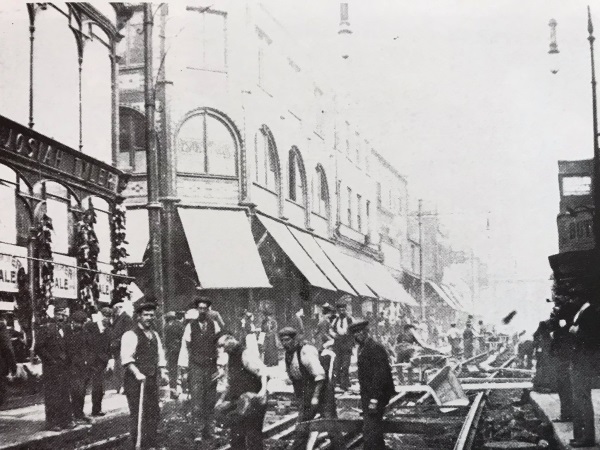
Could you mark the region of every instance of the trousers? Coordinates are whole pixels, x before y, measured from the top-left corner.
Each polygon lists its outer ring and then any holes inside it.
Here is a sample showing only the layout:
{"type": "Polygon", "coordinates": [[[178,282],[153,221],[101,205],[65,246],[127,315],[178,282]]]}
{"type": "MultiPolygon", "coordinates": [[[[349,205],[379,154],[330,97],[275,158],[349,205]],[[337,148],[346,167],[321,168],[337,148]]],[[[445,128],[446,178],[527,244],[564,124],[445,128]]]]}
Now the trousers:
{"type": "Polygon", "coordinates": [[[75,419],[84,417],[84,403],[85,401],[86,389],[90,379],[90,374],[88,368],[71,368],[69,380],[71,405],[73,415],[75,419]]]}
{"type": "Polygon", "coordinates": [[[363,424],[363,448],[371,450],[385,450],[385,445],[383,429],[383,415],[384,411],[382,407],[377,412],[370,412],[365,408],[363,408],[364,423],[363,424]]]}
{"type": "Polygon", "coordinates": [[[348,349],[350,350],[344,349],[336,351],[336,357],[334,363],[334,382],[339,385],[341,389],[346,390],[350,387],[349,369],[351,361],[352,352],[352,348],[348,349]]]}
{"type": "MultiPolygon", "coordinates": [[[[146,377],[144,392],[144,396],[142,422],[142,438],[141,440],[142,448],[147,448],[156,447],[157,443],[158,427],[160,419],[159,390],[158,376],[146,377]]],[[[130,413],[130,435],[134,444],[137,439],[138,417],[141,385],[128,370],[124,377],[124,388],[130,413]]]]}
{"type": "Polygon", "coordinates": [[[204,434],[205,438],[212,434],[214,414],[217,394],[217,383],[213,379],[217,372],[216,366],[200,366],[191,364],[189,370],[189,383],[193,413],[193,420],[198,426],[197,431],[204,434]]]}
{"type": "Polygon", "coordinates": [[[72,419],[70,396],[70,375],[68,369],[62,365],[58,364],[53,365],[43,364],[43,373],[42,377],[44,389],[44,395],[46,419],[47,427],[67,425],[72,419]]]}
{"type": "Polygon", "coordinates": [[[570,356],[563,356],[561,355],[556,357],[557,366],[556,367],[556,372],[561,375],[557,377],[557,390],[560,402],[560,419],[571,420],[573,413],[573,396],[571,378],[571,365],[570,356]]]}

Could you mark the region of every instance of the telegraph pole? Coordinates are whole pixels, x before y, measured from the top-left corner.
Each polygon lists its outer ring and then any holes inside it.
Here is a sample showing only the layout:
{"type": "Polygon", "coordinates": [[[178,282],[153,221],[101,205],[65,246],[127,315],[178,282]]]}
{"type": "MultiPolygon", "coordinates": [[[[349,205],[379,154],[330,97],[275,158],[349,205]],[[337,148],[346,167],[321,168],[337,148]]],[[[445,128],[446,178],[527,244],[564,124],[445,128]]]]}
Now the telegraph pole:
{"type": "Polygon", "coordinates": [[[418,204],[418,217],[419,239],[419,268],[420,290],[420,295],[421,317],[422,321],[424,322],[426,318],[425,299],[425,292],[423,268],[423,243],[422,220],[422,199],[419,199],[418,204]]]}
{"type": "Polygon", "coordinates": [[[153,22],[152,3],[144,3],[144,46],[145,80],[144,88],[145,96],[145,125],[147,177],[148,204],[145,206],[148,210],[150,240],[152,255],[151,259],[153,280],[153,292],[157,302],[161,336],[164,340],[164,294],[163,265],[161,235],[161,215],[162,205],[159,201],[159,181],[158,152],[155,133],[155,95],[153,79],[153,44],[152,40],[153,28],[153,22]]]}
{"type": "Polygon", "coordinates": [[[593,34],[593,27],[590,9],[588,5],[588,39],[590,47],[591,67],[592,104],[593,111],[593,143],[594,147],[592,189],[594,210],[593,221],[593,232],[594,236],[596,253],[600,252],[600,218],[598,214],[600,213],[600,151],[598,143],[598,130],[597,107],[596,83],[594,53],[594,44],[595,38],[593,34]]]}

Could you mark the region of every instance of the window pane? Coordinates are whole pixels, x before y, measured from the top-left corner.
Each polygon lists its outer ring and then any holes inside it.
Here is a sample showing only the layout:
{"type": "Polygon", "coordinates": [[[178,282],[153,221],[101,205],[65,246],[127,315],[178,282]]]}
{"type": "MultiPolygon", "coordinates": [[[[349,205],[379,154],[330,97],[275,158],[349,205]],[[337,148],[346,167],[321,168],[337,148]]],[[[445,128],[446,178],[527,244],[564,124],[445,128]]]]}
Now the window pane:
{"type": "Polygon", "coordinates": [[[52,246],[53,250],[59,253],[68,254],[69,246],[69,223],[68,216],[69,212],[67,203],[53,199],[47,199],[47,214],[52,220],[54,231],[52,235],[52,246]]]}
{"type": "Polygon", "coordinates": [[[568,177],[562,177],[563,195],[566,196],[576,196],[587,195],[591,194],[591,177],[587,176],[572,176],[568,177]]]}
{"type": "Polygon", "coordinates": [[[266,138],[263,132],[259,131],[256,135],[255,155],[256,169],[256,181],[260,184],[262,184],[265,177],[264,173],[265,161],[265,154],[266,138]]]}
{"type": "Polygon", "coordinates": [[[190,173],[205,173],[205,162],[204,133],[204,115],[197,115],[187,120],[180,130],[177,140],[177,163],[178,171],[190,173]]]}
{"type": "Polygon", "coordinates": [[[94,227],[94,230],[98,239],[99,247],[98,261],[108,263],[110,263],[111,247],[111,234],[109,216],[106,212],[96,210],[97,217],[97,221],[94,227]]]}
{"type": "Polygon", "coordinates": [[[289,198],[294,201],[296,201],[296,168],[295,170],[296,163],[295,158],[295,154],[290,154],[289,167],[289,198]]]}
{"type": "Polygon", "coordinates": [[[207,140],[206,142],[208,154],[208,172],[212,174],[221,175],[226,175],[235,176],[237,172],[236,169],[235,144],[233,139],[229,131],[221,122],[211,117],[206,116],[206,132],[207,140]]]}
{"type": "Polygon", "coordinates": [[[277,158],[276,151],[268,140],[268,151],[267,149],[269,168],[268,173],[267,186],[273,190],[277,190],[277,185],[278,185],[277,181],[278,177],[277,162],[277,158]]]}
{"type": "MultiPolygon", "coordinates": [[[[0,184],[0,210],[3,212],[0,215],[0,241],[5,243],[16,244],[17,235],[16,224],[16,210],[15,189],[14,185],[8,185],[0,184]]],[[[13,171],[10,181],[14,181],[14,173],[13,171]]]]}

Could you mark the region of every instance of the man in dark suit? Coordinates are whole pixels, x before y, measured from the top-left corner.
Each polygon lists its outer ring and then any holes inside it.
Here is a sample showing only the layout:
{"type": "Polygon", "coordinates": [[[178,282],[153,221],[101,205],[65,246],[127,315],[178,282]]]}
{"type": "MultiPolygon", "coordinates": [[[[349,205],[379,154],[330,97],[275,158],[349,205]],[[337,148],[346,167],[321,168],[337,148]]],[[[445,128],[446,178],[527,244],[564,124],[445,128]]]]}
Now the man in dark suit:
{"type": "Polygon", "coordinates": [[[90,335],[84,327],[88,319],[87,314],[83,311],[79,310],[71,314],[71,327],[66,329],[65,338],[65,345],[67,356],[67,363],[69,367],[69,378],[70,386],[71,408],[75,422],[79,424],[91,423],[91,419],[84,414],[84,405],[86,390],[91,374],[91,348],[90,335]]]}
{"type": "Polygon", "coordinates": [[[111,308],[105,307],[100,309],[100,321],[86,323],[86,330],[90,339],[91,352],[90,365],[92,392],[92,416],[97,417],[106,415],[102,410],[102,402],[104,394],[104,380],[107,370],[114,370],[115,361],[111,346],[112,338],[112,331],[111,326],[112,312],[111,308]]]}
{"type": "Polygon", "coordinates": [[[74,427],[71,410],[70,395],[69,371],[66,348],[65,337],[68,315],[66,309],[57,307],[54,313],[55,319],[40,327],[37,333],[35,343],[35,352],[41,358],[42,364],[46,422],[47,428],[53,431],[57,431],[74,427]]]}
{"type": "Polygon", "coordinates": [[[595,294],[586,295],[587,300],[575,315],[570,331],[575,336],[574,349],[572,359],[573,424],[573,438],[570,442],[571,447],[590,447],[595,446],[594,412],[591,395],[591,391],[598,374],[598,368],[600,364],[600,330],[598,326],[600,322],[600,306],[595,294]]]}
{"type": "Polygon", "coordinates": [[[124,333],[134,328],[135,324],[131,314],[126,310],[124,302],[116,303],[113,307],[113,313],[112,342],[112,352],[115,356],[115,367],[114,374],[117,393],[120,392],[123,385],[124,373],[124,369],[120,358],[122,337],[124,333]]]}
{"type": "Polygon", "coordinates": [[[363,432],[363,445],[365,449],[384,450],[385,446],[383,432],[383,415],[386,407],[395,392],[391,368],[387,353],[384,347],[372,339],[369,332],[369,321],[360,321],[349,325],[349,331],[354,337],[359,346],[357,363],[360,388],[361,403],[364,421],[363,432]]]}
{"type": "Polygon", "coordinates": [[[11,341],[10,335],[6,324],[2,318],[0,318],[0,406],[4,403],[6,395],[6,376],[9,374],[15,374],[17,369],[15,356],[11,341]]]}
{"type": "Polygon", "coordinates": [[[324,343],[332,339],[330,334],[332,323],[335,318],[335,310],[330,304],[326,303],[322,305],[322,318],[317,325],[316,329],[315,342],[318,349],[323,349],[324,343]]]}
{"type": "Polygon", "coordinates": [[[348,332],[348,328],[353,322],[353,318],[347,314],[347,305],[343,298],[336,303],[337,315],[331,325],[331,335],[334,340],[333,350],[336,354],[334,374],[334,383],[338,384],[341,391],[346,391],[350,386],[349,370],[354,343],[354,339],[348,332]]]}

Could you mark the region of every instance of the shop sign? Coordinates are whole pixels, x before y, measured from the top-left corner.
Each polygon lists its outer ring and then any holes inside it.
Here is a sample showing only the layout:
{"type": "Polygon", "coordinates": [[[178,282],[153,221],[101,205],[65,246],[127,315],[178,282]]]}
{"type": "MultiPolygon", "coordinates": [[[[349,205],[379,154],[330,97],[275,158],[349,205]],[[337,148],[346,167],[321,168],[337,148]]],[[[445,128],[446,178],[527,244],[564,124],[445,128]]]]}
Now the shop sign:
{"type": "Polygon", "coordinates": [[[592,212],[587,210],[578,212],[572,215],[562,215],[558,216],[557,220],[559,240],[559,253],[573,251],[590,250],[594,248],[593,221],[592,212]]]}
{"type": "Polygon", "coordinates": [[[9,292],[14,293],[18,292],[18,273],[21,268],[27,273],[27,248],[3,243],[0,243],[0,292],[9,292]]]}
{"type": "Polygon", "coordinates": [[[111,296],[113,288],[113,278],[110,274],[113,268],[110,264],[98,263],[97,265],[99,273],[98,276],[98,280],[99,296],[98,300],[100,303],[111,304],[111,296]]]}
{"type": "Polygon", "coordinates": [[[109,165],[96,160],[18,124],[0,116],[0,147],[10,152],[30,160],[40,166],[72,175],[83,181],[91,183],[114,192],[118,192],[118,173],[109,165]]]}
{"type": "Polygon", "coordinates": [[[78,299],[78,288],[77,271],[76,267],[77,263],[76,258],[66,256],[58,254],[54,254],[54,277],[53,294],[55,298],[74,299],[78,299]]]}

